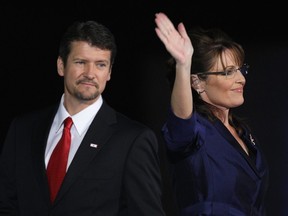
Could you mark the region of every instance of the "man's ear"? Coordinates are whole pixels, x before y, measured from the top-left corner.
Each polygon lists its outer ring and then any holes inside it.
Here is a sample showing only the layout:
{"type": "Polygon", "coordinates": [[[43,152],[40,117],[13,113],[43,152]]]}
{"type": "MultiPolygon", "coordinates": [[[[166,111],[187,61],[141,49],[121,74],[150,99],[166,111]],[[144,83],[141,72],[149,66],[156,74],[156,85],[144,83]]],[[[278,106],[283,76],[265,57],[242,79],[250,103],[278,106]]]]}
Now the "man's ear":
{"type": "Polygon", "coordinates": [[[58,57],[57,60],[57,69],[58,73],[60,76],[64,76],[64,63],[62,59],[63,58],[58,57]]]}
{"type": "Polygon", "coordinates": [[[191,84],[192,88],[198,92],[198,94],[203,93],[205,91],[203,81],[199,79],[198,75],[194,74],[192,74],[191,77],[191,84]]]}

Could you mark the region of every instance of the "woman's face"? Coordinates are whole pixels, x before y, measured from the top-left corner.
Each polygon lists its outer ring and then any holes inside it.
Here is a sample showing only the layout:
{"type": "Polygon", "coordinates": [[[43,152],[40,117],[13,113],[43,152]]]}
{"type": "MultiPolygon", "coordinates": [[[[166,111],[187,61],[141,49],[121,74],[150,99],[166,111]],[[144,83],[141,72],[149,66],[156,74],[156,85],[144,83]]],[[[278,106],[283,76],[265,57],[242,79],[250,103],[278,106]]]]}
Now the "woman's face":
{"type": "MultiPolygon", "coordinates": [[[[243,104],[244,100],[243,94],[244,86],[246,82],[245,78],[238,69],[234,77],[228,78],[224,75],[209,75],[205,81],[201,81],[202,83],[203,91],[200,95],[203,100],[223,110],[239,106],[243,104]]],[[[223,68],[220,58],[218,60],[215,65],[210,70],[214,72],[219,72],[223,71],[228,66],[235,66],[237,69],[243,65],[236,65],[234,59],[229,51],[227,51],[222,55],[225,67],[223,68]]]]}

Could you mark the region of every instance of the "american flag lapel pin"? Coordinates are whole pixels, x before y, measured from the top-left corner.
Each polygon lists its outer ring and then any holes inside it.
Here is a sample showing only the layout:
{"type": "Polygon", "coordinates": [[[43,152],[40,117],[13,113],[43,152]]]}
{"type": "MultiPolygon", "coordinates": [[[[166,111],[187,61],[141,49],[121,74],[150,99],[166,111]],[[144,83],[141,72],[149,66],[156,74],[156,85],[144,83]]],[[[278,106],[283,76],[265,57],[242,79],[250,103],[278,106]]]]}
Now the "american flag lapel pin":
{"type": "Polygon", "coordinates": [[[249,134],[251,143],[253,143],[255,146],[255,141],[251,134],[249,134]]]}
{"type": "Polygon", "coordinates": [[[98,146],[97,144],[91,143],[90,142],[90,147],[95,148],[99,147],[98,146]]]}

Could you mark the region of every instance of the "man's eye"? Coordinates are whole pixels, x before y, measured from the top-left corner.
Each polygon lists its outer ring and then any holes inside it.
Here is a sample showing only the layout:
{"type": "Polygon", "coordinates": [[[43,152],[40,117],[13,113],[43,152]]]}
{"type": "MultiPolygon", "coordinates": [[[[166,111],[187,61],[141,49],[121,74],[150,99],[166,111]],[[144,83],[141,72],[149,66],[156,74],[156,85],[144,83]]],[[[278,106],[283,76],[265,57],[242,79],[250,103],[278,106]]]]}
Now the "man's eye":
{"type": "Polygon", "coordinates": [[[107,67],[107,64],[105,63],[98,63],[97,66],[99,69],[103,69],[107,67]]]}

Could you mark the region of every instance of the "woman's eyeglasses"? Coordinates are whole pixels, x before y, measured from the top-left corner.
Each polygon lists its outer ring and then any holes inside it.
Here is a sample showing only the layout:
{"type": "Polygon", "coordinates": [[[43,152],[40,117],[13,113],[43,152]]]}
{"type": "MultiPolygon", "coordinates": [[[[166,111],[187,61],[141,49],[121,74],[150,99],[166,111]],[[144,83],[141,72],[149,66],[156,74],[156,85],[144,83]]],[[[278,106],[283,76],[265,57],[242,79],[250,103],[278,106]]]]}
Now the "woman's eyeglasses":
{"type": "Polygon", "coordinates": [[[249,73],[248,72],[249,65],[245,63],[242,67],[238,68],[235,66],[229,66],[224,69],[224,71],[220,72],[206,72],[196,73],[196,75],[204,75],[202,76],[209,75],[217,75],[226,76],[227,80],[228,79],[234,78],[236,73],[237,73],[238,69],[242,74],[244,76],[245,76],[249,73]]]}

